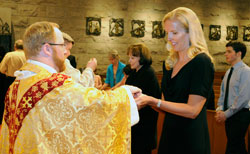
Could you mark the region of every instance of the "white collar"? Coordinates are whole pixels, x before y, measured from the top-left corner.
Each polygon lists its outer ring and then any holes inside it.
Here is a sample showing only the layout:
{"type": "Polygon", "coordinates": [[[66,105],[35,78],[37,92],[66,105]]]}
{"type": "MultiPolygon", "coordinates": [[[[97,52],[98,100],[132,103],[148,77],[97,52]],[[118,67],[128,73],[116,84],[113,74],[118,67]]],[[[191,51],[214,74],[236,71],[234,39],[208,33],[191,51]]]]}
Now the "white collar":
{"type": "Polygon", "coordinates": [[[38,61],[33,60],[29,59],[28,58],[27,62],[33,64],[40,66],[47,70],[51,73],[57,73],[57,71],[55,69],[48,65],[40,62],[38,61]]]}

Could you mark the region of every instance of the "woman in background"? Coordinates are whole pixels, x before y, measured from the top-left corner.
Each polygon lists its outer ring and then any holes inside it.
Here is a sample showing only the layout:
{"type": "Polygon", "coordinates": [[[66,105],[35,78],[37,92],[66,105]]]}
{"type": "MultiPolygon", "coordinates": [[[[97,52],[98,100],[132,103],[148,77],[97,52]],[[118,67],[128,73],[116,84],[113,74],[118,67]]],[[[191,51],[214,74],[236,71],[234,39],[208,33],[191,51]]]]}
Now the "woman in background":
{"type": "Polygon", "coordinates": [[[111,88],[113,87],[122,80],[123,76],[124,76],[122,71],[125,66],[125,64],[123,64],[123,63],[119,61],[119,57],[120,58],[117,51],[116,50],[112,50],[111,53],[110,51],[108,57],[111,64],[109,65],[107,69],[106,78],[105,82],[101,88],[103,90],[107,89],[109,85],[111,88]]]}
{"type": "Polygon", "coordinates": [[[130,64],[128,64],[123,68],[123,72],[124,76],[120,82],[116,84],[112,89],[111,87],[111,90],[115,89],[123,85],[125,85],[127,79],[132,70],[130,66],[130,64]]]}
{"type": "Polygon", "coordinates": [[[96,74],[96,69],[94,72],[94,79],[95,83],[94,84],[95,88],[100,89],[102,86],[102,80],[100,75],[96,74]]]}
{"type": "MultiPolygon", "coordinates": [[[[161,96],[160,90],[157,78],[153,69],[151,66],[152,62],[151,52],[149,50],[144,44],[140,43],[136,44],[130,46],[127,51],[127,55],[129,56],[129,61],[132,71],[129,75],[126,81],[126,85],[132,85],[140,88],[143,93],[156,98],[160,98],[161,96]]],[[[153,109],[149,106],[139,109],[139,114],[140,120],[138,124],[132,127],[131,140],[131,146],[132,154],[151,154],[152,149],[156,148],[156,133],[158,113],[153,109]]]]}

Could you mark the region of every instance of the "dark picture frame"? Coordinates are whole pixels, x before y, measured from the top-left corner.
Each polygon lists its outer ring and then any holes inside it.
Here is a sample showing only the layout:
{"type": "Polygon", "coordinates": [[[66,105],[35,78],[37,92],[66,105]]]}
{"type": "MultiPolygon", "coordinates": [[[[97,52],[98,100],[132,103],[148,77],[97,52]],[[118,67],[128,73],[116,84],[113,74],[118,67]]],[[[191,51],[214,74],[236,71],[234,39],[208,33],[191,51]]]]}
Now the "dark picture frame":
{"type": "Polygon", "coordinates": [[[250,26],[244,26],[243,31],[243,41],[247,41],[250,42],[250,26]]]}
{"type": "Polygon", "coordinates": [[[160,21],[152,21],[152,38],[157,38],[158,39],[166,37],[165,36],[165,32],[162,26],[162,22],[160,21]]]}
{"type": "Polygon", "coordinates": [[[221,36],[221,26],[219,25],[210,25],[209,28],[210,29],[209,34],[209,40],[215,41],[220,40],[221,36]]]}
{"type": "Polygon", "coordinates": [[[145,21],[139,20],[132,20],[131,23],[132,27],[131,34],[132,37],[139,37],[137,38],[141,37],[144,37],[145,31],[145,21]]]}
{"type": "Polygon", "coordinates": [[[226,40],[237,40],[238,38],[238,27],[236,26],[227,26],[227,35],[226,40]]]}
{"type": "Polygon", "coordinates": [[[89,17],[87,17],[86,20],[86,34],[89,35],[95,35],[97,36],[101,34],[101,18],[89,17]]]}
{"type": "Polygon", "coordinates": [[[8,23],[6,21],[4,24],[4,22],[1,18],[0,16],[0,34],[5,35],[10,35],[11,34],[10,29],[10,27],[8,23]]]}
{"type": "Polygon", "coordinates": [[[117,36],[117,37],[125,35],[124,34],[124,19],[120,18],[116,19],[113,18],[109,20],[109,36],[117,36]]]}

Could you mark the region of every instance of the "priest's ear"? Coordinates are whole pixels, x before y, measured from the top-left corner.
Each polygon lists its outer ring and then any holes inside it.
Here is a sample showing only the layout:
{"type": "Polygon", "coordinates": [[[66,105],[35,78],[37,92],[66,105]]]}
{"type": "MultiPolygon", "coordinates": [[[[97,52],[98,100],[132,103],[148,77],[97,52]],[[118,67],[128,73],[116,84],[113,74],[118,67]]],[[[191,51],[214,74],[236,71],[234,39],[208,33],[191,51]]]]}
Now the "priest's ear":
{"type": "Polygon", "coordinates": [[[53,49],[52,49],[51,45],[50,45],[47,43],[45,43],[42,47],[41,52],[42,50],[42,55],[47,57],[51,57],[53,53],[53,49]]]}

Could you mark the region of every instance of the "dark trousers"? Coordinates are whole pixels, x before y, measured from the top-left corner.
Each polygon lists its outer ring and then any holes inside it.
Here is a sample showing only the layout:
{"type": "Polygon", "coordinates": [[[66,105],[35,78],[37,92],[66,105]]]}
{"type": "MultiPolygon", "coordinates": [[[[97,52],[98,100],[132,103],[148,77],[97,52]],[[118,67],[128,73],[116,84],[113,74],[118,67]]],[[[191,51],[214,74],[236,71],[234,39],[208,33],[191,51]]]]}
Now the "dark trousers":
{"type": "Polygon", "coordinates": [[[245,137],[248,127],[250,123],[250,113],[249,109],[244,108],[226,120],[225,125],[226,130],[227,140],[226,154],[247,154],[245,142],[245,137]]]}
{"type": "Polygon", "coordinates": [[[0,73],[0,124],[1,126],[4,110],[5,105],[4,102],[6,93],[9,87],[13,82],[15,79],[15,77],[9,77],[4,74],[0,73]]]}

